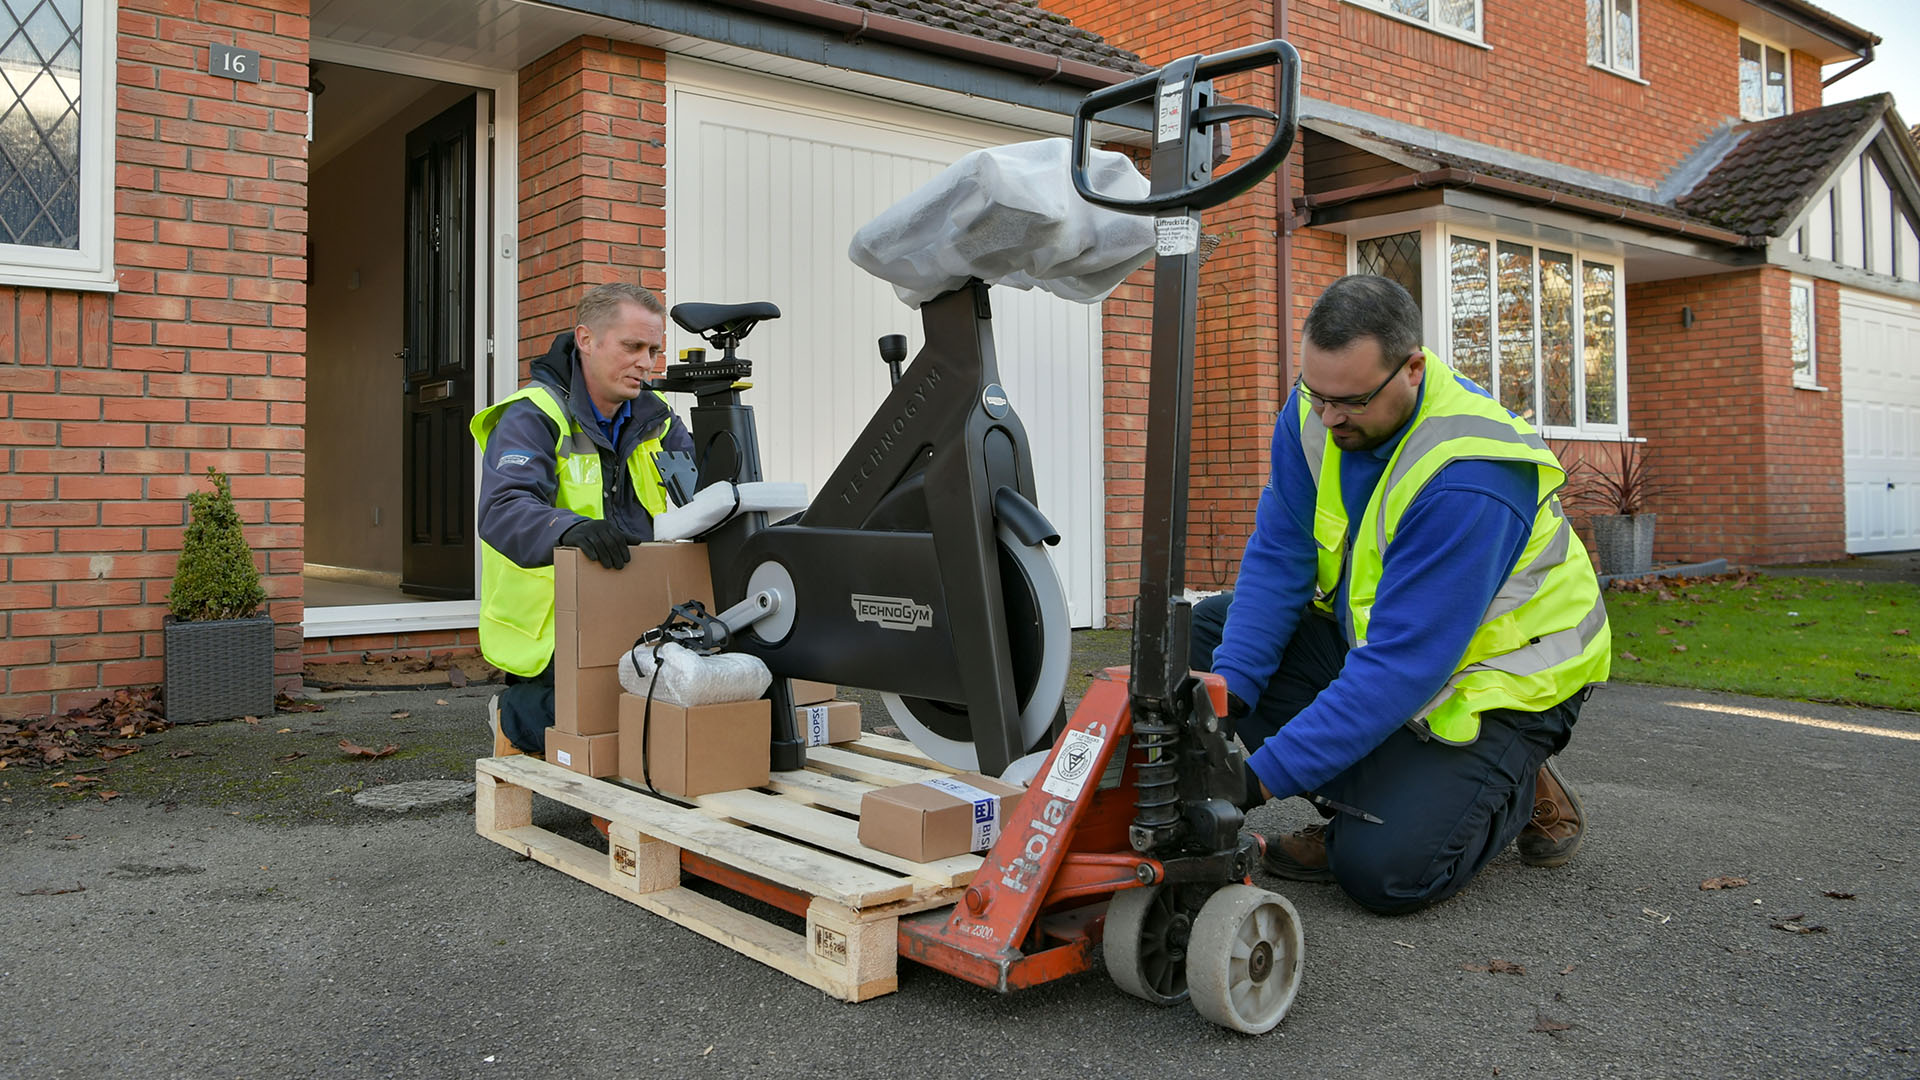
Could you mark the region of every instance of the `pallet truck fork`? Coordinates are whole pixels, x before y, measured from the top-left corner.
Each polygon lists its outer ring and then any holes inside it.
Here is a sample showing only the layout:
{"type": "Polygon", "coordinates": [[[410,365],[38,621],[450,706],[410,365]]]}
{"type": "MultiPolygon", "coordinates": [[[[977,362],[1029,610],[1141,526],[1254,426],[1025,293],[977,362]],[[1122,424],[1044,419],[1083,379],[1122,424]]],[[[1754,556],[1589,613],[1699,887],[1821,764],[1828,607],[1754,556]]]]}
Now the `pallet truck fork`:
{"type": "Polygon", "coordinates": [[[1212,56],[1189,56],[1152,73],[1087,96],[1075,113],[1072,173],[1075,186],[1088,201],[1124,212],[1155,214],[1157,239],[1142,561],[1130,668],[1110,668],[1090,687],[959,904],[899,920],[901,955],[1003,993],[1089,970],[1094,945],[1104,941],[1107,970],[1123,990],[1159,1005],[1190,999],[1204,1017],[1227,1028],[1258,1035],[1279,1024],[1299,988],[1304,941],[1298,917],[1290,902],[1249,882],[1263,842],[1239,828],[1258,793],[1227,719],[1226,686],[1216,675],[1194,675],[1187,666],[1191,612],[1183,590],[1200,211],[1238,197],[1283,164],[1296,132],[1300,58],[1290,44],[1277,40],[1212,56]],[[1155,114],[1150,195],[1124,201],[1090,190],[1087,172],[1090,120],[1106,111],[1144,100],[1155,114]],[[1272,121],[1272,141],[1237,169],[1212,177],[1213,128],[1233,118],[1272,121]],[[1279,114],[1243,104],[1216,104],[1212,79],[1266,67],[1274,68],[1279,114]]]}

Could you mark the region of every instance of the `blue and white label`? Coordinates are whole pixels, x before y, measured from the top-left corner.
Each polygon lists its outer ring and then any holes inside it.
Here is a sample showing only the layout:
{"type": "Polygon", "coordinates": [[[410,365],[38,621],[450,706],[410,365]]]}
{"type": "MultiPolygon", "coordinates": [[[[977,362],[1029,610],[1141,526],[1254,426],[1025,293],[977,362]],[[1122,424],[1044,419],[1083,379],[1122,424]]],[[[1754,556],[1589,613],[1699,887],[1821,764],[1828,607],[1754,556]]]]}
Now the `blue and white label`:
{"type": "Polygon", "coordinates": [[[804,706],[807,720],[806,746],[824,746],[829,744],[829,727],[828,706],[823,705],[804,706]]]}
{"type": "Polygon", "coordinates": [[[496,459],[497,467],[504,468],[528,465],[532,459],[529,454],[517,451],[503,451],[496,459]]]}
{"type": "Polygon", "coordinates": [[[992,847],[999,834],[998,797],[951,777],[942,777],[922,782],[925,786],[944,792],[972,805],[973,811],[972,837],[970,851],[984,851],[992,847]]]}

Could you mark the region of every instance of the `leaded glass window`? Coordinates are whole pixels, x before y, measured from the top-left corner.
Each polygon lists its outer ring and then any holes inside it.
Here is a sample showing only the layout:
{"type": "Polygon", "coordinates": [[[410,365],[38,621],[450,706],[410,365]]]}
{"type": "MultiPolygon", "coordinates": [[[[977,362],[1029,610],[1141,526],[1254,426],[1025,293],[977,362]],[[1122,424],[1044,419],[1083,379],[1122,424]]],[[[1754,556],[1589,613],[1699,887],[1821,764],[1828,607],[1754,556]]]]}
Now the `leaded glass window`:
{"type": "Polygon", "coordinates": [[[1477,38],[1481,35],[1481,0],[1351,0],[1355,3],[1376,8],[1403,19],[1457,34],[1477,38]]]}
{"type": "Polygon", "coordinates": [[[1535,393],[1535,369],[1537,360],[1534,314],[1534,260],[1532,247],[1503,243],[1498,245],[1497,268],[1497,331],[1499,346],[1497,375],[1498,399],[1508,410],[1532,423],[1536,420],[1535,393]]]}
{"type": "Polygon", "coordinates": [[[1617,383],[1617,271],[1610,265],[1582,260],[1581,298],[1584,328],[1585,419],[1587,424],[1614,425],[1619,423],[1617,383]]]}
{"type": "Polygon", "coordinates": [[[1360,240],[1356,244],[1357,272],[1387,277],[1405,288],[1418,305],[1422,302],[1420,234],[1416,231],[1360,240]]]}
{"type": "Polygon", "coordinates": [[[1455,239],[1449,244],[1450,272],[1449,276],[1452,367],[1483,387],[1492,384],[1492,305],[1489,264],[1489,244],[1469,239],[1455,239]]]}
{"type": "Polygon", "coordinates": [[[1574,402],[1574,326],[1575,296],[1571,254],[1543,250],[1539,257],[1541,366],[1543,377],[1543,419],[1546,426],[1571,428],[1575,425],[1574,402]]]}
{"type": "Polygon", "coordinates": [[[1810,282],[1794,281],[1790,287],[1791,348],[1794,382],[1800,385],[1813,385],[1816,381],[1814,342],[1813,288],[1810,282]]]}
{"type": "Polygon", "coordinates": [[[1787,54],[1782,50],[1744,36],[1739,39],[1739,63],[1738,67],[1742,118],[1748,120],[1760,120],[1784,115],[1789,109],[1787,54]]]}
{"type": "Polygon", "coordinates": [[[82,0],[0,0],[0,243],[32,247],[76,250],[80,245],[81,214],[82,0]]]}
{"type": "Polygon", "coordinates": [[[1634,0],[1586,0],[1588,62],[1630,75],[1638,75],[1637,7],[1634,0]]]}

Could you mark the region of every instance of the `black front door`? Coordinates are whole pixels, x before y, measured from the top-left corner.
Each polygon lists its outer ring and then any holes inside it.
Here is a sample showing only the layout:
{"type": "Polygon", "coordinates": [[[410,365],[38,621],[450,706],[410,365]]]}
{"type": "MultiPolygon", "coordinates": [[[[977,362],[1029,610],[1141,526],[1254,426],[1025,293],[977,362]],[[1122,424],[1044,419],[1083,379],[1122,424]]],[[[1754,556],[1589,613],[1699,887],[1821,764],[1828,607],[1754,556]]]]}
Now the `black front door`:
{"type": "Polygon", "coordinates": [[[409,593],[449,599],[473,598],[474,563],[471,419],[475,376],[474,191],[476,100],[472,96],[409,133],[407,143],[404,359],[404,486],[405,526],[402,589],[409,593]]]}

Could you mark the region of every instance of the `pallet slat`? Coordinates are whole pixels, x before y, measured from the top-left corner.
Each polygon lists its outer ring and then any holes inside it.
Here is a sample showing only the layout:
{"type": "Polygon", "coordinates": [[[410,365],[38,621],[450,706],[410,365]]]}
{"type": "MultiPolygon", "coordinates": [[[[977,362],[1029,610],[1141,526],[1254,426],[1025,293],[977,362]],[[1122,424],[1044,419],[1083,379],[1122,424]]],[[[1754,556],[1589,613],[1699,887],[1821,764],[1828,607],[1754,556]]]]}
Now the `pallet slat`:
{"type": "Polygon", "coordinates": [[[856,909],[912,896],[913,882],[843,859],[774,838],[612,784],[585,777],[557,766],[523,756],[479,760],[477,769],[509,783],[600,816],[633,825],[647,835],[702,854],[799,891],[830,898],[856,909]]]}
{"type": "MultiPolygon", "coordinates": [[[[967,770],[951,767],[935,760],[907,740],[864,734],[855,743],[839,745],[857,749],[861,754],[915,766],[934,772],[956,774],[967,770]]],[[[818,748],[809,749],[809,754],[815,752],[818,748]]]]}
{"type": "Polygon", "coordinates": [[[868,791],[875,790],[876,785],[811,771],[772,772],[768,788],[793,800],[857,816],[863,795],[868,791]]]}
{"type": "Polygon", "coordinates": [[[865,862],[888,867],[947,889],[969,883],[983,861],[980,856],[959,856],[923,863],[896,856],[866,846],[858,840],[858,822],[844,816],[795,804],[787,799],[747,789],[706,795],[694,801],[703,809],[718,812],[736,821],[771,828],[796,839],[825,846],[865,862]]]}
{"type": "Polygon", "coordinates": [[[836,747],[810,747],[807,752],[809,771],[825,772],[871,783],[881,786],[891,786],[916,782],[946,776],[947,772],[878,759],[836,747]]]}

